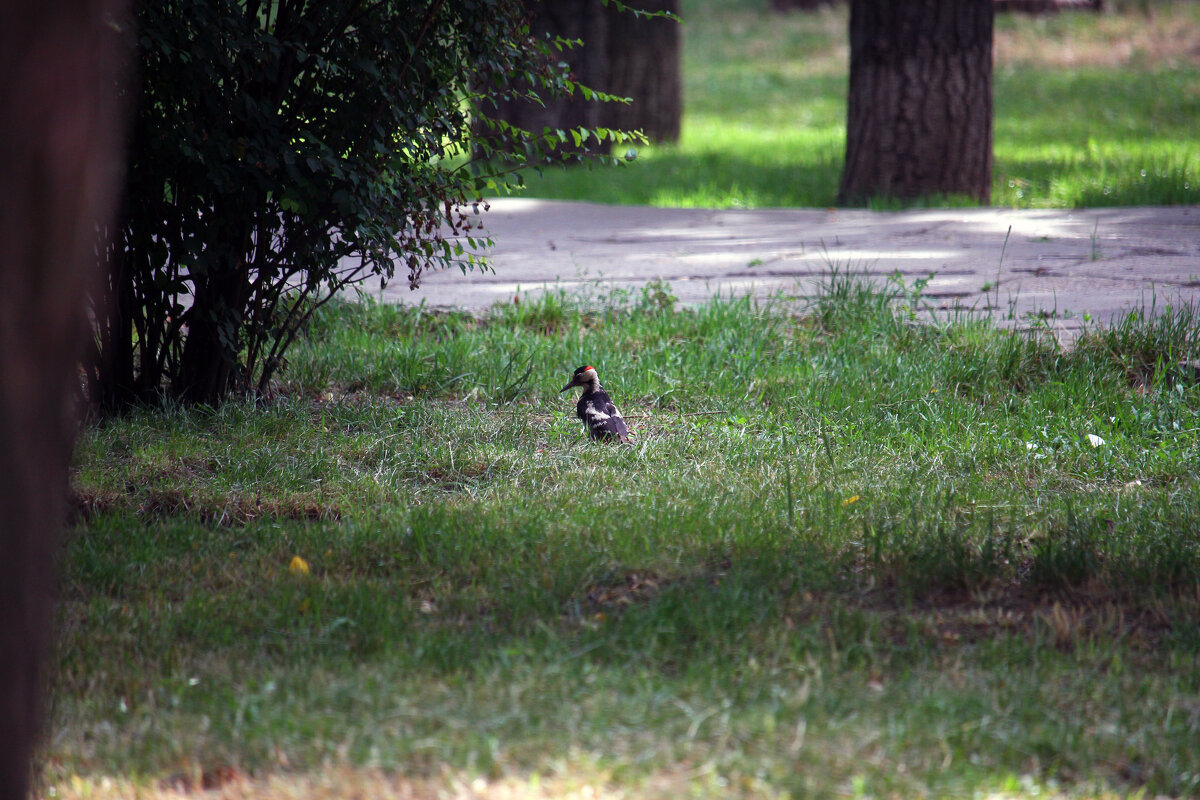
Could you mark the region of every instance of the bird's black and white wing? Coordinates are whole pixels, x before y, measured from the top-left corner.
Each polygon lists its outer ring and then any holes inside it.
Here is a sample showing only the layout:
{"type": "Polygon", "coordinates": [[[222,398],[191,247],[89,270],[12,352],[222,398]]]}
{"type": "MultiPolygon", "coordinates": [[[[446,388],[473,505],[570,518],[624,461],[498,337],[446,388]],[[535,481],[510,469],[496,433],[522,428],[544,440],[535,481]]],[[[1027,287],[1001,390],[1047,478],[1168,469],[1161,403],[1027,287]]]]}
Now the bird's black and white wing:
{"type": "Polygon", "coordinates": [[[603,392],[595,392],[592,396],[581,399],[578,410],[578,414],[588,428],[590,435],[598,439],[604,439],[615,438],[622,441],[628,439],[629,432],[626,424],[618,409],[603,392]]]}

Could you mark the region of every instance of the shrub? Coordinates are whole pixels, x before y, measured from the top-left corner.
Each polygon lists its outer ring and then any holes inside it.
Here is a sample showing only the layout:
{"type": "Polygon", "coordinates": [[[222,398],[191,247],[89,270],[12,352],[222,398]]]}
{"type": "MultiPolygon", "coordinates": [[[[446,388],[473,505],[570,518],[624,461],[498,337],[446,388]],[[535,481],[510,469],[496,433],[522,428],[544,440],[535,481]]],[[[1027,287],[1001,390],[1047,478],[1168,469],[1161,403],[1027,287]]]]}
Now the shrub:
{"type": "MultiPolygon", "coordinates": [[[[384,2],[221,0],[143,0],[134,11],[138,79],[122,87],[134,110],[122,213],[102,252],[108,279],[95,310],[97,353],[89,372],[94,403],[108,410],[161,395],[214,405],[233,390],[264,391],[300,327],[313,309],[349,285],[374,277],[387,282],[399,270],[415,287],[424,271],[458,264],[464,270],[479,266],[473,213],[482,190],[542,158],[564,132],[531,133],[503,125],[505,157],[485,151],[470,159],[471,119],[485,117],[515,74],[545,97],[577,89],[559,63],[558,50],[579,44],[530,37],[521,0],[388,0],[384,2]]],[[[621,133],[604,131],[609,139],[626,140],[621,133]]]]}

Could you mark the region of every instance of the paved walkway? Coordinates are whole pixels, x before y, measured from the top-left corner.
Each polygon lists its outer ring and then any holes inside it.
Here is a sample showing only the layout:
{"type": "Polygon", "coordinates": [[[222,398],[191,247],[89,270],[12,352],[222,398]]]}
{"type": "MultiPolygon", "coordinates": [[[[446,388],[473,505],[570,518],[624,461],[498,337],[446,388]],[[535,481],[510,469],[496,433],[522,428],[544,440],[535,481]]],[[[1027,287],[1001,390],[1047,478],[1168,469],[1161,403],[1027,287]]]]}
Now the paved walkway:
{"type": "Polygon", "coordinates": [[[933,275],[923,294],[941,308],[972,307],[1027,323],[1036,314],[1068,336],[1082,324],[1084,313],[1104,323],[1124,310],[1155,298],[1158,304],[1200,301],[1200,207],[1111,208],[1076,210],[937,209],[896,212],[805,209],[727,210],[667,209],[508,198],[495,201],[481,219],[495,243],[490,257],[495,273],[462,275],[457,269],[428,275],[415,293],[399,280],[382,293],[387,300],[475,310],[543,290],[620,287],[637,289],[650,280],[665,280],[683,303],[698,303],[718,292],[811,296],[833,270],[853,269],[885,280],[898,271],[908,283],[933,275]]]}

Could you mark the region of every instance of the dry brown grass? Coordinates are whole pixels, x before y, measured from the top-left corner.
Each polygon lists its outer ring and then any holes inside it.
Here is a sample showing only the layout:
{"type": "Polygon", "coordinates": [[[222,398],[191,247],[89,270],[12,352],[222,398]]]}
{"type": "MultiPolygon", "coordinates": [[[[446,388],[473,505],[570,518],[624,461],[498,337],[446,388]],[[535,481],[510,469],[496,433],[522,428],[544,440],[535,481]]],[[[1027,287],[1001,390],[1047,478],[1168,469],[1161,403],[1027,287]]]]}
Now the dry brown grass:
{"type": "Polygon", "coordinates": [[[1097,67],[1116,68],[1132,65],[1170,68],[1185,65],[1200,66],[1200,9],[1193,4],[1168,4],[1156,9],[1153,13],[1102,14],[1094,17],[1077,12],[1035,19],[1015,27],[998,23],[995,35],[995,55],[997,65],[1061,68],[1097,67]]]}
{"type": "MultiPolygon", "coordinates": [[[[571,775],[543,778],[536,776],[487,779],[448,773],[435,779],[419,779],[389,774],[377,769],[339,767],[319,772],[280,772],[253,778],[230,767],[173,776],[156,784],[138,783],[125,778],[75,778],[53,787],[45,787],[40,795],[61,800],[279,800],[311,799],[316,800],[550,800],[621,800],[625,798],[666,798],[686,796],[688,784],[696,777],[686,773],[663,773],[634,788],[614,786],[609,775],[586,767],[571,775]]],[[[744,794],[733,791],[731,797],[744,794]]]]}
{"type": "Polygon", "coordinates": [[[71,496],[72,520],[73,524],[85,524],[96,516],[127,510],[148,521],[179,517],[195,519],[205,525],[220,526],[242,525],[261,519],[275,519],[297,521],[339,520],[343,513],[337,505],[303,494],[282,498],[243,495],[239,494],[219,495],[201,490],[193,491],[177,488],[140,490],[132,483],[126,491],[77,489],[71,496]]]}
{"type": "MultiPolygon", "coordinates": [[[[702,770],[663,772],[636,786],[617,785],[607,774],[595,773],[586,778],[580,776],[541,778],[537,776],[491,780],[452,775],[432,780],[404,778],[377,770],[340,767],[321,772],[277,773],[258,778],[233,773],[220,784],[194,784],[182,779],[156,786],[139,784],[123,779],[75,779],[53,789],[54,800],[252,800],[494,800],[663,800],[694,796],[698,786],[708,786],[710,776],[702,770]]],[[[726,797],[771,800],[782,796],[755,778],[724,786],[726,797]]],[[[1052,800],[1069,796],[1058,792],[1040,790],[1027,793],[993,792],[976,796],[996,800],[1034,796],[1052,800]]],[[[1069,795],[1073,797],[1111,800],[1119,795],[1103,793],[1069,795]]],[[[1163,795],[1155,800],[1169,800],[1163,795]]]]}

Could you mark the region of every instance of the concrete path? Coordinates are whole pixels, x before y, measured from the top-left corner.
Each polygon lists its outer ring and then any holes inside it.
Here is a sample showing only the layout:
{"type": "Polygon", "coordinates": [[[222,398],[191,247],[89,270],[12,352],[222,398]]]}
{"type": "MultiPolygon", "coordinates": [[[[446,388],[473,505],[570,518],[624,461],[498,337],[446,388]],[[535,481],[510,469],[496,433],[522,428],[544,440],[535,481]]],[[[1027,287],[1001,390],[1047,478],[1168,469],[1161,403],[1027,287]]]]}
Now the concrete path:
{"type": "Polygon", "coordinates": [[[494,201],[480,219],[496,244],[489,254],[495,273],[462,275],[457,269],[428,275],[415,293],[399,280],[382,292],[386,300],[475,310],[543,290],[639,288],[651,280],[666,281],[682,303],[698,303],[718,292],[811,296],[834,269],[862,271],[885,281],[897,271],[908,284],[932,275],[923,295],[940,308],[973,307],[1027,324],[1036,315],[1069,337],[1088,315],[1101,322],[1155,297],[1158,304],[1200,301],[1200,207],[1115,208],[1074,210],[939,209],[896,212],[796,209],[738,210],[665,209],[509,198],[494,201]]]}

